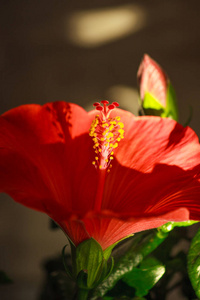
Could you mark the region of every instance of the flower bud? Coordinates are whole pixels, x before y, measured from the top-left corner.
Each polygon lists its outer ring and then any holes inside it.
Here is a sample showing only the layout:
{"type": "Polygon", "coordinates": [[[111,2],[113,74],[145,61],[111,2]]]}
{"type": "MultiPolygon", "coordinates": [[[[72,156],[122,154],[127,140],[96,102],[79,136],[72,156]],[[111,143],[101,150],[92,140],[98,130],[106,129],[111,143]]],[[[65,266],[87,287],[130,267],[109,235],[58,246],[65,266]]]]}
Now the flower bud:
{"type": "Polygon", "coordinates": [[[149,56],[145,54],[141,63],[138,70],[137,77],[139,85],[140,98],[143,109],[146,115],[157,115],[163,117],[170,117],[176,120],[178,119],[178,115],[175,96],[175,93],[169,79],[166,74],[160,66],[149,56]]]}

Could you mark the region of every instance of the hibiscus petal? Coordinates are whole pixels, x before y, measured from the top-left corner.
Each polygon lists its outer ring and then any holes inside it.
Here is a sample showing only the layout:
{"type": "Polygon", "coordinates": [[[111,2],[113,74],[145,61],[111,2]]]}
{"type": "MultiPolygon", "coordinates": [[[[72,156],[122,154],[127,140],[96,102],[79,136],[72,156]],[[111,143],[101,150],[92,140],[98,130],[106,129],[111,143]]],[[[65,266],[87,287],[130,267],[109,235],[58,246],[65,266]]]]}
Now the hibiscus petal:
{"type": "Polygon", "coordinates": [[[43,106],[37,105],[25,105],[14,109],[2,115],[0,119],[0,154],[1,158],[0,162],[1,166],[0,175],[0,190],[9,194],[17,201],[32,208],[47,212],[50,215],[62,215],[74,210],[83,211],[92,206],[96,185],[95,177],[96,173],[91,163],[92,142],[89,137],[88,132],[92,121],[88,114],[80,107],[76,105],[63,102],[55,102],[43,106]]]}
{"type": "Polygon", "coordinates": [[[197,136],[190,128],[184,128],[173,120],[154,117],[135,117],[130,113],[117,109],[111,112],[111,116],[119,115],[124,124],[125,136],[114,151],[113,166],[100,187],[103,192],[103,198],[97,196],[98,180],[98,171],[92,164],[95,155],[92,140],[89,136],[89,129],[97,111],[86,113],[83,109],[76,105],[63,102],[55,102],[43,106],[35,105],[21,106],[2,115],[0,121],[0,191],[8,193],[18,202],[35,209],[45,212],[60,225],[70,238],[77,245],[82,241],[91,237],[95,238],[105,248],[131,233],[159,226],[169,221],[184,221],[190,219],[200,219],[200,168],[199,164],[200,154],[200,148],[197,136]],[[98,197],[98,211],[95,210],[95,201],[98,197]]]}
{"type": "Polygon", "coordinates": [[[125,237],[129,236],[129,235],[140,231],[149,229],[156,228],[170,221],[176,222],[189,220],[189,214],[188,210],[183,208],[178,209],[173,211],[165,214],[160,215],[157,217],[149,217],[143,218],[141,217],[133,218],[128,221],[120,219],[122,215],[118,214],[118,216],[112,212],[107,211],[103,211],[98,215],[92,214],[88,214],[84,219],[80,220],[75,218],[64,220],[60,223],[60,225],[71,239],[75,245],[77,245],[87,239],[93,237],[101,246],[104,250],[111,245],[125,237]]]}
{"type": "Polygon", "coordinates": [[[191,128],[184,128],[179,124],[169,119],[164,119],[156,117],[135,117],[125,114],[123,115],[123,111],[117,111],[125,125],[125,137],[123,141],[116,150],[112,169],[106,180],[102,209],[112,210],[126,216],[154,216],[177,209],[179,207],[185,207],[189,209],[193,218],[199,218],[200,212],[200,205],[199,201],[200,195],[200,184],[199,180],[200,174],[200,146],[196,135],[191,128]]]}

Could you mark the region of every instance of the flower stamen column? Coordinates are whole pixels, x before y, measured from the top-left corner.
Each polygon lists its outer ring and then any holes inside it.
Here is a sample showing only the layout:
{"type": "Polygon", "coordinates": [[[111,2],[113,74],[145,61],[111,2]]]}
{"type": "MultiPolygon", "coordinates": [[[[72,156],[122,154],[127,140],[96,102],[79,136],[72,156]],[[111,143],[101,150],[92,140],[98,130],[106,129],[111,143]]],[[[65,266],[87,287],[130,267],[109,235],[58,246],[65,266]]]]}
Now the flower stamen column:
{"type": "Polygon", "coordinates": [[[109,117],[112,110],[119,106],[118,102],[114,102],[108,106],[109,102],[107,100],[103,100],[100,105],[97,101],[94,105],[99,113],[95,118],[91,126],[90,131],[90,135],[93,139],[94,144],[93,148],[94,148],[96,154],[95,159],[92,163],[98,171],[99,177],[94,209],[97,211],[100,211],[102,203],[103,192],[106,175],[110,170],[112,166],[111,162],[113,159],[114,149],[118,147],[118,143],[124,138],[124,124],[120,120],[119,116],[113,118],[109,117]]]}

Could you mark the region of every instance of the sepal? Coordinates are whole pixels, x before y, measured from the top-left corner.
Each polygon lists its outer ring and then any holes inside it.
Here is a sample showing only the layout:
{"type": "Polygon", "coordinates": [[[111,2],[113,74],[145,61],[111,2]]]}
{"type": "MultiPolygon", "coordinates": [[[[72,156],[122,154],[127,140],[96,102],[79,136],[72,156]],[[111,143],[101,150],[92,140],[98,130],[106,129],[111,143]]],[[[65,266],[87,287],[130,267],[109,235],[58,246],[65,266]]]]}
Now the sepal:
{"type": "Polygon", "coordinates": [[[62,253],[62,260],[66,274],[68,275],[70,279],[73,279],[73,276],[66,263],[65,258],[65,250],[67,246],[66,244],[63,248],[62,253]]]}
{"type": "Polygon", "coordinates": [[[96,286],[106,278],[107,278],[112,270],[113,266],[113,259],[110,266],[107,261],[109,260],[108,251],[104,258],[104,253],[99,243],[92,238],[85,241],[78,245],[76,249],[75,268],[76,269],[77,285],[81,288],[87,289],[91,289],[96,286]]]}
{"type": "Polygon", "coordinates": [[[159,100],[154,97],[154,95],[149,92],[146,92],[144,98],[141,102],[145,115],[151,115],[163,117],[168,117],[177,121],[178,121],[178,110],[175,92],[173,87],[169,80],[167,86],[166,102],[166,106],[163,106],[159,100]]]}

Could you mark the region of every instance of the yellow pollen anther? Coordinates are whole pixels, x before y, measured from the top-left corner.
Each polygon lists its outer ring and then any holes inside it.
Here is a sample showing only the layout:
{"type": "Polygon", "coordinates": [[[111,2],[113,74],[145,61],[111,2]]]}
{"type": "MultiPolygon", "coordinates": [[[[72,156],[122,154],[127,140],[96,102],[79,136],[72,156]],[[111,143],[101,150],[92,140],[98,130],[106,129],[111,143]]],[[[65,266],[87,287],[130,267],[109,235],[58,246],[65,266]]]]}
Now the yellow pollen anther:
{"type": "Polygon", "coordinates": [[[124,124],[122,122],[118,122],[118,126],[121,128],[124,128],[124,124]]]}
{"type": "Polygon", "coordinates": [[[124,131],[123,129],[119,129],[118,131],[121,135],[122,133],[123,135],[124,131]]]}
{"type": "Polygon", "coordinates": [[[107,139],[109,137],[113,137],[114,136],[112,132],[109,132],[107,136],[107,139]]]}
{"type": "Polygon", "coordinates": [[[118,143],[124,138],[124,124],[120,120],[120,116],[114,117],[110,117],[110,112],[118,105],[114,102],[111,106],[107,106],[108,102],[102,100],[103,108],[101,104],[95,103],[96,108],[99,113],[92,122],[91,127],[89,133],[94,143],[93,147],[95,152],[95,160],[91,163],[100,169],[106,169],[109,173],[112,166],[110,163],[114,158],[114,149],[118,147],[118,143]]]}
{"type": "Polygon", "coordinates": [[[116,121],[111,121],[110,124],[115,125],[117,124],[116,121]]]}

